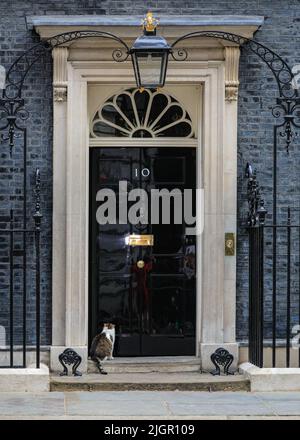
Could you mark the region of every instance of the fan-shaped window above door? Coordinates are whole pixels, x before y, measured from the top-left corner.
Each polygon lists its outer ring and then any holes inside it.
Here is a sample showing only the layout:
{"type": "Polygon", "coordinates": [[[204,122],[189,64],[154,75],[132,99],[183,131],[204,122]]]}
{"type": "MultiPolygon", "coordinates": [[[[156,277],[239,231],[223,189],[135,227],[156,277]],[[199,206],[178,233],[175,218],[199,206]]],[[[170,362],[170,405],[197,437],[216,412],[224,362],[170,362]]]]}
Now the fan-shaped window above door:
{"type": "Polygon", "coordinates": [[[142,138],[177,137],[190,138],[195,138],[192,122],[188,113],[176,99],[165,92],[147,89],[142,91],[131,88],[123,91],[110,97],[107,101],[103,103],[94,116],[92,121],[90,134],[91,138],[115,137],[142,138]]]}

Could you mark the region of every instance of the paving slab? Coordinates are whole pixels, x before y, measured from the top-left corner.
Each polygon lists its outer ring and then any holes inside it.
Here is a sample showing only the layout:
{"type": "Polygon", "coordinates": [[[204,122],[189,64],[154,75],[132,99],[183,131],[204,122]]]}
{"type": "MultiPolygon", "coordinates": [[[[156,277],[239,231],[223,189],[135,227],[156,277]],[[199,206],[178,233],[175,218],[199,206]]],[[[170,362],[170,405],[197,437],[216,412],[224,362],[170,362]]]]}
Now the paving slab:
{"type": "Polygon", "coordinates": [[[116,400],[116,398],[109,400],[103,400],[102,396],[95,396],[94,393],[70,393],[66,399],[66,415],[85,415],[120,416],[129,415],[144,416],[148,415],[155,416],[168,415],[169,413],[162,399],[161,401],[145,400],[141,401],[130,398],[122,400],[116,400]]]}
{"type": "Polygon", "coordinates": [[[295,393],[289,392],[266,392],[264,393],[256,393],[256,397],[267,405],[274,410],[275,414],[279,416],[285,416],[300,415],[300,393],[296,392],[295,393]]]}
{"type": "Polygon", "coordinates": [[[257,398],[261,399],[266,400],[270,402],[279,402],[283,401],[287,402],[289,401],[298,402],[300,405],[300,392],[257,392],[254,394],[257,398]]]}
{"type": "Polygon", "coordinates": [[[300,420],[300,392],[262,393],[235,392],[159,391],[140,391],[120,392],[113,391],[105,392],[27,393],[0,393],[0,420],[47,419],[47,420],[66,419],[78,420],[83,419],[98,420],[102,419],[117,420],[150,420],[154,419],[169,420],[184,420],[219,419],[234,420],[245,419],[249,420],[260,419],[266,420],[273,419],[300,420]]]}
{"type": "Polygon", "coordinates": [[[61,393],[42,393],[38,394],[26,393],[18,393],[11,392],[7,393],[0,393],[0,419],[4,416],[61,416],[64,412],[64,395],[61,393]]]}
{"type": "Polygon", "coordinates": [[[195,416],[199,414],[204,415],[224,416],[229,415],[241,415],[245,416],[252,415],[276,415],[276,412],[272,410],[267,408],[263,405],[256,404],[254,405],[249,404],[242,406],[235,404],[188,404],[174,403],[169,405],[169,409],[172,415],[180,416],[184,415],[189,416],[187,415],[195,416]]]}

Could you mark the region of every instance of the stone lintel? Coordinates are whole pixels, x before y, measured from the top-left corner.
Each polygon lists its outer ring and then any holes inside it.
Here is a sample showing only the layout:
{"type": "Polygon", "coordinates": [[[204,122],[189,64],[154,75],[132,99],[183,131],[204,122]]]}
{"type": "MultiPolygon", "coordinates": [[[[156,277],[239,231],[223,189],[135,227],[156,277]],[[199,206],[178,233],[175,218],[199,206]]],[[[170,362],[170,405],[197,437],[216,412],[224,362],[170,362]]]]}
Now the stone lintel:
{"type": "MultiPolygon", "coordinates": [[[[42,16],[27,16],[27,23],[36,30],[42,39],[49,38],[58,34],[76,30],[86,30],[88,29],[108,31],[110,28],[114,28],[114,32],[123,38],[128,37],[135,38],[140,31],[142,16],[128,16],[108,15],[104,16],[90,15],[70,15],[66,16],[54,15],[46,15],[42,16]]],[[[204,30],[221,30],[238,34],[251,39],[253,35],[264,22],[264,16],[230,15],[178,15],[166,16],[157,14],[159,21],[159,32],[166,37],[174,37],[183,35],[189,32],[204,30]]]]}

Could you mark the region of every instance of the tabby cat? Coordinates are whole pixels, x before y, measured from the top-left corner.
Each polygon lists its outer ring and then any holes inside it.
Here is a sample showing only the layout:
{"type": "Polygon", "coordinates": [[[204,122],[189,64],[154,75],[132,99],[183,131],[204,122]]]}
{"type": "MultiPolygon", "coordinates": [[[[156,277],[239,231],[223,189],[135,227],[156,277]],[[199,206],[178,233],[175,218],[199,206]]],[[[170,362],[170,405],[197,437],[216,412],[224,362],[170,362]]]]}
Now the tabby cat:
{"type": "Polygon", "coordinates": [[[107,359],[113,359],[113,353],[115,338],[115,325],[110,323],[104,323],[102,332],[96,335],[93,340],[91,345],[90,354],[92,360],[97,363],[97,366],[101,374],[108,374],[103,368],[101,362],[107,359]]]}

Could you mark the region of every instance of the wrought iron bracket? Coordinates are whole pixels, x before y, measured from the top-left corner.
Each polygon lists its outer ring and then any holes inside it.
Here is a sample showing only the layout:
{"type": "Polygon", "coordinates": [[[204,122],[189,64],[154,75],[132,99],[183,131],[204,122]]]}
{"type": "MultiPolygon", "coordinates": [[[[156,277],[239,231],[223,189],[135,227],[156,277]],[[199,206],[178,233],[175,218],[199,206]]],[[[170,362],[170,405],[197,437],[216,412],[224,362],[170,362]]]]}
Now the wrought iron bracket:
{"type": "Polygon", "coordinates": [[[82,373],[77,370],[82,361],[81,357],[77,352],[70,348],[66,348],[58,357],[59,361],[63,367],[63,372],[60,373],[60,376],[68,376],[68,369],[67,365],[73,365],[72,368],[72,374],[75,376],[82,376],[82,373]]]}
{"type": "Polygon", "coordinates": [[[219,347],[211,356],[211,360],[215,367],[215,368],[216,369],[211,372],[212,375],[221,375],[221,367],[223,367],[225,376],[226,375],[233,375],[234,373],[229,371],[229,369],[232,363],[233,363],[234,357],[229,351],[222,347],[219,347]]]}
{"type": "Polygon", "coordinates": [[[248,49],[259,57],[269,68],[272,72],[276,80],[280,96],[280,97],[293,99],[298,97],[298,90],[293,87],[294,74],[288,64],[284,60],[283,58],[264,45],[254,40],[232,33],[220,31],[200,31],[189,33],[180,37],[173,42],[171,46],[172,51],[171,55],[175,61],[183,61],[187,59],[188,54],[185,48],[178,48],[178,44],[186,40],[194,38],[214,38],[227,41],[248,49]]]}
{"type": "Polygon", "coordinates": [[[6,82],[6,87],[3,91],[3,99],[10,100],[20,99],[22,96],[23,85],[28,73],[33,65],[40,59],[50,53],[56,47],[67,45],[72,42],[80,39],[94,37],[112,40],[121,45],[121,47],[112,51],[112,58],[117,62],[123,62],[127,60],[130,54],[130,47],[118,36],[108,32],[92,30],[83,30],[81,31],[76,31],[59,34],[46,40],[40,42],[32,47],[21,55],[11,66],[7,73],[6,82]]]}
{"type": "Polygon", "coordinates": [[[299,136],[300,124],[300,98],[298,97],[293,99],[287,98],[277,98],[275,106],[271,108],[272,114],[279,122],[275,127],[276,130],[279,130],[280,137],[285,138],[286,142],[286,150],[289,154],[289,149],[292,142],[295,138],[299,136]]]}
{"type": "MultiPolygon", "coordinates": [[[[118,36],[108,32],[89,30],[82,30],[59,34],[39,43],[31,48],[19,57],[12,65],[7,74],[7,86],[3,93],[3,98],[21,98],[23,84],[30,68],[34,65],[37,60],[47,53],[51,52],[53,48],[68,44],[79,39],[93,37],[108,39],[112,40],[120,44],[121,48],[114,50],[112,56],[115,61],[120,62],[127,60],[130,54],[130,47],[118,36]]],[[[269,48],[258,42],[233,33],[218,31],[200,31],[186,34],[180,37],[173,42],[171,46],[171,55],[175,61],[183,61],[189,56],[185,48],[178,48],[178,44],[186,40],[193,38],[212,38],[224,40],[248,48],[260,58],[271,70],[276,80],[278,86],[280,97],[287,98],[294,98],[298,97],[298,90],[293,87],[293,83],[294,75],[286,62],[277,54],[269,48]]]]}
{"type": "MultiPolygon", "coordinates": [[[[112,40],[119,44],[120,48],[113,50],[112,57],[116,62],[123,62],[127,60],[130,55],[130,49],[126,42],[116,35],[107,32],[92,30],[83,30],[64,33],[55,36],[40,42],[22,54],[11,66],[7,73],[6,84],[0,104],[0,108],[2,112],[2,118],[6,118],[6,125],[0,128],[1,133],[7,128],[8,133],[0,135],[0,140],[4,141],[8,140],[11,150],[14,145],[14,139],[20,136],[15,134],[15,129],[19,128],[16,123],[16,118],[27,119],[28,115],[23,108],[24,102],[22,98],[22,91],[25,79],[32,66],[40,59],[51,52],[56,47],[67,45],[79,39],[94,37],[112,40]]],[[[278,106],[287,107],[285,118],[284,129],[280,134],[287,139],[287,150],[295,134],[291,129],[292,122],[291,117],[291,109],[295,110],[299,102],[299,96],[298,91],[294,86],[294,75],[286,62],[278,55],[273,51],[257,41],[238,35],[226,32],[218,31],[200,31],[186,34],[180,37],[172,43],[170,55],[177,61],[183,61],[188,58],[188,53],[186,49],[177,47],[181,42],[193,38],[212,38],[224,40],[244,48],[247,48],[258,56],[269,68],[272,72],[277,82],[280,98],[282,102],[277,104],[274,108],[274,112],[278,115],[278,106]]]]}
{"type": "Polygon", "coordinates": [[[24,99],[20,98],[12,99],[3,98],[5,99],[0,99],[0,110],[1,112],[0,121],[4,121],[4,125],[0,126],[1,137],[0,140],[1,143],[8,141],[10,149],[10,154],[12,154],[12,150],[14,146],[15,139],[22,137],[22,133],[16,133],[16,130],[22,131],[21,125],[19,127],[19,122],[24,121],[29,117],[28,113],[24,107],[24,99]]]}

